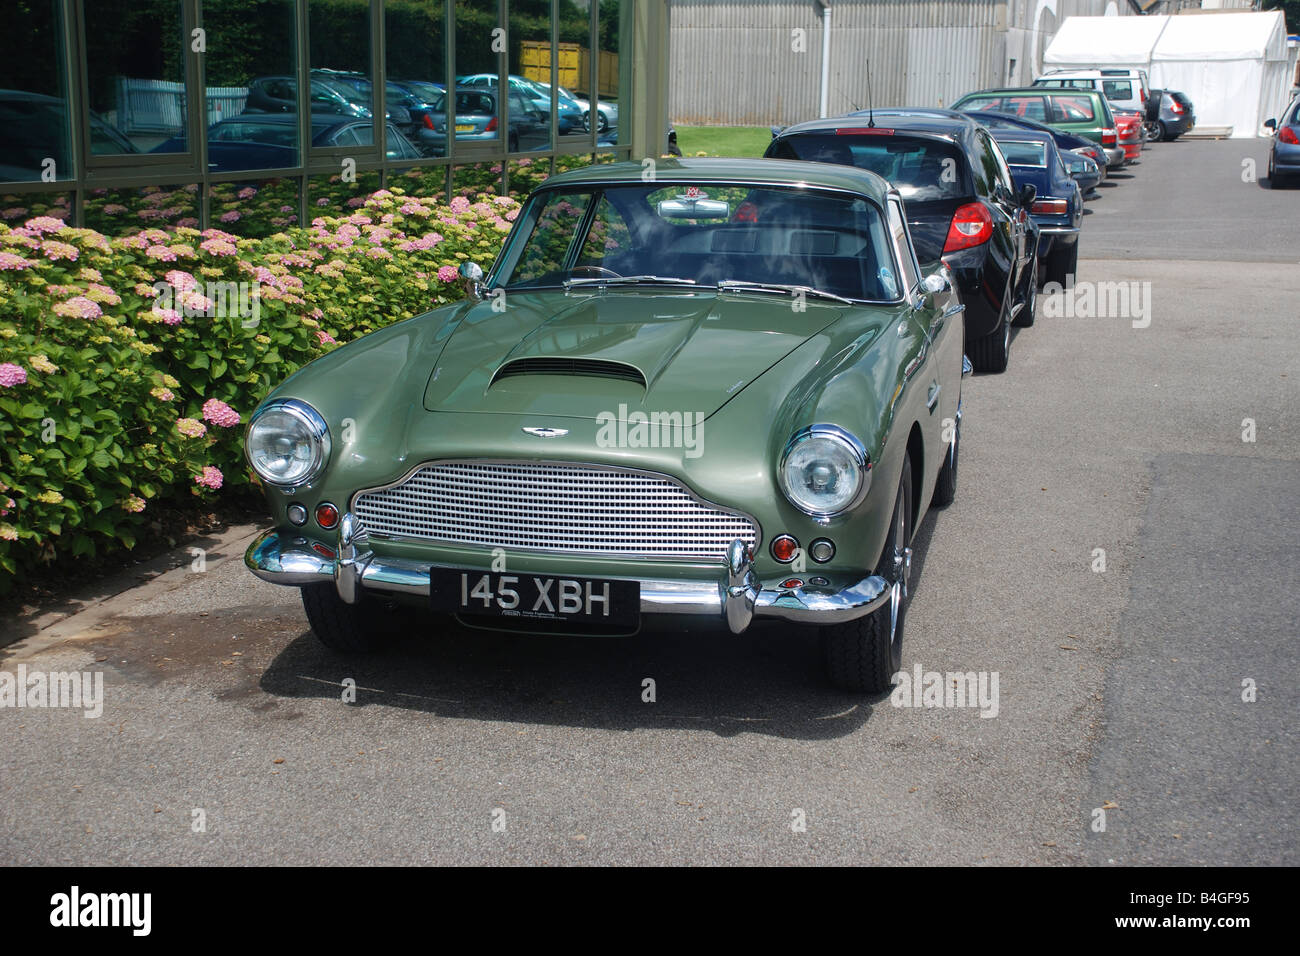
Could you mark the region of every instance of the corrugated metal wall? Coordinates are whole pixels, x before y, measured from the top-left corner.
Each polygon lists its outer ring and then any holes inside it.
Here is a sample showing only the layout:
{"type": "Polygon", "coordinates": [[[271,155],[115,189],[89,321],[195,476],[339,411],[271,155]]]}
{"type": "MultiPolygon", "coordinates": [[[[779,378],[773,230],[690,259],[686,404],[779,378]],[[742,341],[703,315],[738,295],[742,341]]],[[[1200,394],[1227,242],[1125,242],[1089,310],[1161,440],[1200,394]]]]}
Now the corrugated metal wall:
{"type": "MultiPolygon", "coordinates": [[[[832,39],[829,108],[831,116],[868,105],[868,60],[874,106],[944,106],[966,92],[983,87],[1031,82],[1048,41],[1066,16],[1128,13],[1126,0],[832,0],[832,39]]],[[[817,117],[820,101],[822,33],[820,9],[813,0],[671,0],[670,107],[672,121],[679,124],[784,125],[817,117]]]]}

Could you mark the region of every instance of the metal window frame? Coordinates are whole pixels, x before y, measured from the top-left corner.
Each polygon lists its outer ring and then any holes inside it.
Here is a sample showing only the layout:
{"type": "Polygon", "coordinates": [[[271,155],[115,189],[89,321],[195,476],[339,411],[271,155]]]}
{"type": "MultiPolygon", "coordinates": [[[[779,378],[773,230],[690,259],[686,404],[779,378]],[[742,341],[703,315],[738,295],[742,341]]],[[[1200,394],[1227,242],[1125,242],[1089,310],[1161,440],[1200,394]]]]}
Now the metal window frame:
{"type": "MultiPolygon", "coordinates": [[[[386,187],[393,170],[446,168],[445,191],[450,194],[458,167],[501,163],[500,193],[509,190],[509,161],[525,158],[547,163],[552,174],[559,156],[631,158],[631,144],[596,147],[599,62],[599,2],[590,3],[588,39],[591,87],[589,129],[584,137],[558,135],[558,2],[550,0],[551,81],[550,138],[547,148],[509,153],[507,135],[493,141],[458,148],[454,134],[455,52],[457,38],[454,0],[442,0],[447,121],[447,156],[388,160],[386,106],[387,63],[386,0],[369,0],[371,81],[374,85],[375,146],[365,149],[311,147],[309,0],[290,0],[294,18],[294,67],[300,108],[298,112],[298,161],[294,166],[217,172],[208,169],[205,54],[191,52],[191,31],[204,25],[203,0],[175,0],[180,10],[186,133],[188,152],[173,154],[133,154],[129,156],[91,156],[90,147],[89,86],[85,5],[95,0],[53,0],[59,21],[60,76],[66,96],[69,155],[73,175],[50,183],[40,181],[0,182],[0,195],[68,194],[74,227],[85,226],[85,201],[90,190],[197,185],[196,202],[200,228],[207,229],[211,221],[211,187],[218,183],[275,179],[297,182],[299,225],[309,223],[311,177],[337,173],[339,160],[347,155],[357,160],[357,174],[378,172],[380,187],[386,187]]],[[[620,6],[620,49],[632,52],[635,5],[656,0],[625,0],[620,6]]],[[[499,64],[499,120],[508,135],[510,65],[508,49],[499,64]]],[[[498,20],[509,32],[509,0],[497,0],[498,20]]],[[[625,69],[632,78],[631,66],[620,57],[620,86],[625,69]]],[[[624,123],[622,102],[620,106],[620,141],[624,123]]]]}

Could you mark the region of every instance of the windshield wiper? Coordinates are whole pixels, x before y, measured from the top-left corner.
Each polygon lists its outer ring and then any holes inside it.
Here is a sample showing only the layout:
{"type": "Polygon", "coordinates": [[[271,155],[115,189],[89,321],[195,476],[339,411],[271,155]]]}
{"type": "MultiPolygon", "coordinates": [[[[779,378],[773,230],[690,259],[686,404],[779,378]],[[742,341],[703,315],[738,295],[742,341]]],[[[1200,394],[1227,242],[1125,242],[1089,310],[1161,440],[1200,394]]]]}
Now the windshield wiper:
{"type": "Polygon", "coordinates": [[[650,275],[638,275],[634,276],[570,278],[564,281],[563,286],[566,291],[575,288],[610,285],[653,284],[659,283],[670,284],[697,285],[694,279],[675,277],[665,277],[650,275]]]}
{"type": "Polygon", "coordinates": [[[736,280],[722,280],[717,283],[717,289],[721,292],[725,291],[760,292],[795,295],[801,293],[807,296],[830,299],[847,304],[853,304],[853,300],[845,297],[809,286],[789,284],[765,283],[736,280]]]}

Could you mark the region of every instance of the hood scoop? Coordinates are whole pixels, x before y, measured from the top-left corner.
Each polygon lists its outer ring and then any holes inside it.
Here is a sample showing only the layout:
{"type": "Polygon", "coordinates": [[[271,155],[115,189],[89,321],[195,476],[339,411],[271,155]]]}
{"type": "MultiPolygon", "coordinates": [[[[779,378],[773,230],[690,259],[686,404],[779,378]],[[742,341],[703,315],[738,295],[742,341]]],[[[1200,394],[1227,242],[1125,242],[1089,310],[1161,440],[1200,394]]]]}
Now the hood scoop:
{"type": "Polygon", "coordinates": [[[534,375],[579,376],[619,380],[633,383],[645,389],[647,384],[644,374],[634,366],[620,362],[580,358],[550,357],[529,357],[506,362],[494,374],[490,384],[494,385],[500,380],[511,377],[534,375]]]}

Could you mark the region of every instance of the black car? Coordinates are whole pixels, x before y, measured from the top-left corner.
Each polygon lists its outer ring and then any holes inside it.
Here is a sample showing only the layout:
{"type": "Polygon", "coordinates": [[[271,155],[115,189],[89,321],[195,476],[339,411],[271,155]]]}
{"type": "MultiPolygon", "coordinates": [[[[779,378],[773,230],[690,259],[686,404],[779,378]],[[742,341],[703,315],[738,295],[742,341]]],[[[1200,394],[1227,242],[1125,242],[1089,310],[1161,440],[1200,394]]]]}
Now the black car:
{"type": "MultiPolygon", "coordinates": [[[[294,113],[298,110],[297,95],[297,79],[291,76],[263,76],[250,81],[244,109],[246,113],[294,113]]],[[[313,114],[326,114],[330,113],[357,118],[368,118],[372,115],[370,106],[356,94],[329,83],[314,79],[310,83],[311,97],[311,107],[313,114]]]]}
{"type": "MultiPolygon", "coordinates": [[[[297,116],[293,114],[244,114],[212,124],[208,131],[208,151],[209,167],[212,172],[284,168],[297,166],[297,116]]],[[[311,115],[312,147],[332,148],[373,145],[373,121],[327,113],[311,115]]],[[[386,151],[388,159],[417,159],[422,155],[390,122],[386,130],[386,151]]],[[[181,152],[185,148],[183,139],[172,138],[154,147],[153,153],[181,152]]]]}
{"type": "MultiPolygon", "coordinates": [[[[68,176],[72,169],[68,128],[67,106],[65,100],[43,94],[14,90],[0,90],[0,181],[35,181],[43,175],[46,158],[54,158],[57,175],[68,176]]],[[[95,155],[133,154],[140,152],[125,136],[95,113],[91,112],[89,118],[91,149],[95,155]]]]}
{"type": "Polygon", "coordinates": [[[794,125],[776,133],[766,152],[766,157],[839,163],[872,170],[893,184],[904,199],[909,227],[918,257],[925,261],[943,260],[954,273],[965,307],[965,339],[968,353],[977,370],[1003,372],[1008,364],[1011,326],[1032,323],[1037,287],[1037,230],[1027,214],[1035,195],[1031,186],[1017,192],[1011,173],[989,131],[965,114],[936,110],[877,110],[794,125]]]}
{"type": "Polygon", "coordinates": [[[1033,185],[1035,196],[1029,214],[1039,227],[1038,261],[1040,265],[1040,285],[1051,281],[1066,286],[1068,277],[1076,272],[1083,205],[1081,190],[1067,169],[1053,138],[1048,134],[1030,130],[994,129],[992,133],[1008,164],[1017,188],[1033,185]]]}

